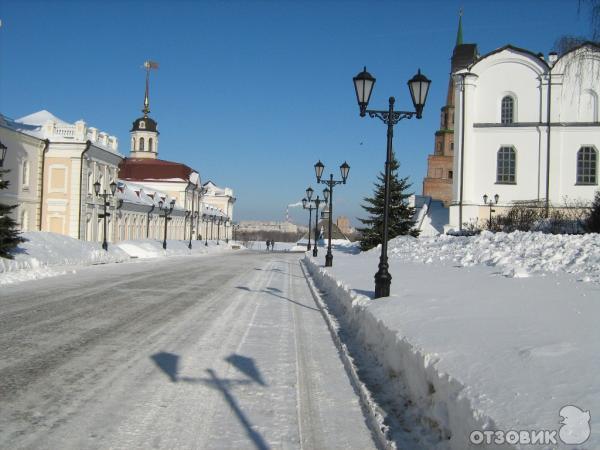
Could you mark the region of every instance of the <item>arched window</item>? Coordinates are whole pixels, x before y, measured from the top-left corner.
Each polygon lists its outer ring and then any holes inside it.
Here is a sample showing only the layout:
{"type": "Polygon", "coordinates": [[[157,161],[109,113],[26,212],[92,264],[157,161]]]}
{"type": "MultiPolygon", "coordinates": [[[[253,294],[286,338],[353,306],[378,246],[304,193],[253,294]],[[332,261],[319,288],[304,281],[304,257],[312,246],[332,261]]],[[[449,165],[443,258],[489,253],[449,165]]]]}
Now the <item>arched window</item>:
{"type": "Polygon", "coordinates": [[[139,150],[142,151],[144,150],[144,139],[142,136],[139,140],[139,150]]]}
{"type": "Polygon", "coordinates": [[[496,182],[502,184],[516,184],[516,153],[513,147],[501,147],[497,153],[497,178],[496,182]]]}
{"type": "Polygon", "coordinates": [[[153,138],[149,138],[148,141],[148,151],[151,152],[153,151],[153,138]]]}
{"type": "Polygon", "coordinates": [[[590,185],[596,185],[598,180],[597,176],[598,158],[597,150],[593,147],[589,146],[583,146],[577,153],[577,184],[590,185]]]}
{"type": "Polygon", "coordinates": [[[512,124],[514,121],[514,99],[510,96],[506,96],[502,99],[501,106],[501,124],[512,124]]]}

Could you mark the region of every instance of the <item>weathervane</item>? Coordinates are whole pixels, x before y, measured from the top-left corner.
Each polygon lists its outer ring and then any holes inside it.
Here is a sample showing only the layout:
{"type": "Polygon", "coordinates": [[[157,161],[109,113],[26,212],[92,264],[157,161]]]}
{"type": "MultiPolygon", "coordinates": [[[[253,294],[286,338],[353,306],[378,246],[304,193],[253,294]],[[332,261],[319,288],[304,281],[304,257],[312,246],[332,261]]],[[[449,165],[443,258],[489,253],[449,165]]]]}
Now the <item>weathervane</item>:
{"type": "Polygon", "coordinates": [[[144,113],[144,117],[147,117],[150,112],[149,103],[149,75],[151,69],[158,69],[159,65],[157,62],[149,60],[144,62],[143,66],[146,70],[146,85],[144,103],[144,107],[141,111],[144,113]]]}

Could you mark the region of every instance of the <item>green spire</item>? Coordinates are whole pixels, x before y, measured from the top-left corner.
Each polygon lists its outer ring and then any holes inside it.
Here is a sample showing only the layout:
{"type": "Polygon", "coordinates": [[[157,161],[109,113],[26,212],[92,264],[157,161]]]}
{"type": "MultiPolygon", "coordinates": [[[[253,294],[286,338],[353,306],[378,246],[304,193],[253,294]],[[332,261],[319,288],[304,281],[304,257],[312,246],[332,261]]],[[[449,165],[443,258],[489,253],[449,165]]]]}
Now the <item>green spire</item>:
{"type": "Polygon", "coordinates": [[[456,46],[464,44],[463,43],[462,21],[462,13],[463,15],[462,8],[459,13],[459,21],[455,47],[456,46]]]}

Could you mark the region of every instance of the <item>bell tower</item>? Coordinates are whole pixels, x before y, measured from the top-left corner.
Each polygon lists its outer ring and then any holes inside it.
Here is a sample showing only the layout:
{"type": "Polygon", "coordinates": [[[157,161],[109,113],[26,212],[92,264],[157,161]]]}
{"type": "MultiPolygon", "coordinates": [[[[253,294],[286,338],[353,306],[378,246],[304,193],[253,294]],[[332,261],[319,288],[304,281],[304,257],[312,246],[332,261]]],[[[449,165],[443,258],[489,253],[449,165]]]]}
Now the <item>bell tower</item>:
{"type": "Polygon", "coordinates": [[[158,63],[151,61],[147,61],[143,64],[146,71],[146,85],[145,90],[144,105],[142,111],[144,116],[135,120],[130,131],[131,137],[131,145],[130,158],[145,158],[158,159],[158,139],[159,133],[157,127],[157,122],[148,116],[150,112],[149,93],[149,79],[150,69],[158,69],[158,63]]]}
{"type": "Polygon", "coordinates": [[[459,14],[458,30],[451,60],[451,71],[445,105],[441,108],[440,121],[440,128],[435,132],[434,152],[428,156],[428,167],[427,174],[423,181],[423,195],[428,196],[435,200],[443,201],[445,206],[448,207],[452,199],[453,168],[454,152],[454,118],[455,104],[454,91],[455,87],[452,73],[467,67],[477,59],[477,44],[463,44],[462,9],[459,14]]]}

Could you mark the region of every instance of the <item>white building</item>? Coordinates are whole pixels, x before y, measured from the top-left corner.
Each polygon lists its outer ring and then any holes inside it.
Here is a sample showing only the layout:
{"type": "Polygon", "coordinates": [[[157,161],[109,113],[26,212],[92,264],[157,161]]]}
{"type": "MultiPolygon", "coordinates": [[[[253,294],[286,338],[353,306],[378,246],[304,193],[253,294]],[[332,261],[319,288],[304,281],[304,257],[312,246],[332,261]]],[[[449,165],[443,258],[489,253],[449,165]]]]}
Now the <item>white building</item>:
{"type": "MultiPolygon", "coordinates": [[[[101,190],[109,190],[109,184],[117,179],[118,166],[123,157],[118,151],[118,138],[88,125],[81,119],[72,124],[58,118],[45,109],[16,120],[3,120],[3,135],[8,137],[9,148],[7,152],[9,156],[7,168],[11,170],[10,179],[18,199],[17,221],[23,231],[35,230],[55,232],[78,239],[102,241],[102,221],[98,216],[101,211],[102,199],[95,195],[93,184],[100,181],[101,190]]],[[[111,216],[109,226],[109,233],[114,227],[111,216]]],[[[113,239],[110,232],[109,240],[113,239]]]]}
{"type": "Polygon", "coordinates": [[[459,228],[462,224],[487,218],[489,210],[483,203],[482,196],[486,194],[491,198],[499,194],[498,210],[505,208],[517,201],[538,201],[551,208],[564,205],[565,200],[590,202],[598,188],[598,164],[600,145],[599,97],[600,93],[600,47],[591,43],[587,43],[559,57],[551,53],[546,61],[543,56],[512,46],[505,46],[477,59],[475,63],[455,73],[455,145],[453,199],[450,208],[450,227],[459,228]]]}

